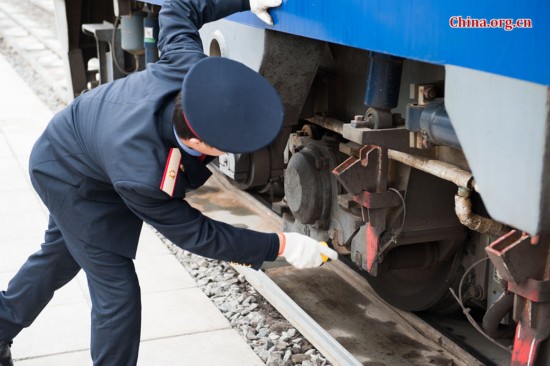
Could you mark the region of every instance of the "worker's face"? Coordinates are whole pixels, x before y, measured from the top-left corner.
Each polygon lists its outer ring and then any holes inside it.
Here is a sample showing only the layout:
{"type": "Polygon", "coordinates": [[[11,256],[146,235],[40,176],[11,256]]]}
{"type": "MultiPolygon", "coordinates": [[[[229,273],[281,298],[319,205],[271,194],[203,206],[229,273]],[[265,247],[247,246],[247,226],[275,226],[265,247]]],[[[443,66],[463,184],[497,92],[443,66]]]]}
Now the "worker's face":
{"type": "Polygon", "coordinates": [[[182,143],[194,150],[209,156],[220,156],[226,153],[224,152],[219,150],[207,144],[201,140],[196,138],[192,138],[190,139],[181,139],[182,143]]]}

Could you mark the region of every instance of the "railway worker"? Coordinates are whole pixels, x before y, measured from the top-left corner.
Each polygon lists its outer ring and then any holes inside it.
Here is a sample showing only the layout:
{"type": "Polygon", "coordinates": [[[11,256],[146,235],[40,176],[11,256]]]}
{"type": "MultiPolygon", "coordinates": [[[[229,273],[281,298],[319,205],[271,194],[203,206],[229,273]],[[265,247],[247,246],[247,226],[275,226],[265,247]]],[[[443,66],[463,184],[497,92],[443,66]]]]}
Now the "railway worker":
{"type": "Polygon", "coordinates": [[[258,269],[264,261],[274,261],[280,254],[296,267],[313,267],[322,264],[322,254],[335,259],[336,253],[308,237],[294,233],[262,233],[235,227],[209,219],[193,208],[184,199],[185,192],[201,186],[211,174],[205,165],[222,152],[245,153],[264,147],[276,137],[282,123],[283,107],[273,87],[263,78],[243,65],[223,58],[208,58],[203,53],[198,31],[203,24],[239,11],[251,10],[266,22],[272,21],[266,9],[281,4],[281,0],[242,0],[166,0],[160,12],[160,61],[143,71],[99,87],[80,96],[54,117],[34,146],[30,159],[30,175],[34,188],[50,211],[49,224],[41,249],[30,257],[10,282],[6,291],[0,292],[0,365],[12,365],[9,344],[22,329],[30,325],[58,289],[74,278],[81,268],[86,272],[92,304],[91,353],[94,365],[134,365],[137,361],[140,338],[141,314],[140,290],[133,264],[142,223],[147,222],[178,246],[205,257],[242,263],[258,269]]]}

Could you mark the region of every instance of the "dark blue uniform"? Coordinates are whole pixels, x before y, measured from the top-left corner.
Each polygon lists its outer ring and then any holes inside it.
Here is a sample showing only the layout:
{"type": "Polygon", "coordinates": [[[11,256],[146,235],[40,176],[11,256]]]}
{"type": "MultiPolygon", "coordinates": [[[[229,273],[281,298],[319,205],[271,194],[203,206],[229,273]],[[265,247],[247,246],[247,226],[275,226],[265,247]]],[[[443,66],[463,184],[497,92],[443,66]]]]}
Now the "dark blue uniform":
{"type": "Polygon", "coordinates": [[[133,264],[142,223],[147,222],[178,246],[197,254],[212,258],[243,263],[259,268],[264,261],[276,259],[279,244],[277,235],[237,228],[205,217],[184,200],[185,192],[201,186],[211,174],[204,162],[181,149],[183,170],[179,170],[172,197],[160,189],[170,148],[179,148],[172,124],[175,97],[189,68],[204,57],[198,30],[203,24],[249,8],[248,0],[166,0],[160,14],[161,31],[159,37],[160,61],[148,66],[147,70],[99,87],[79,97],[54,117],[33,148],[30,160],[30,175],[34,187],[50,211],[50,221],[41,250],[30,257],[10,283],[7,291],[0,293],[0,341],[12,340],[23,327],[29,326],[53,295],[54,291],[68,282],[83,268],[87,275],[92,302],[92,356],[94,364],[131,365],[136,364],[139,344],[141,308],[139,286],[133,264]]]}

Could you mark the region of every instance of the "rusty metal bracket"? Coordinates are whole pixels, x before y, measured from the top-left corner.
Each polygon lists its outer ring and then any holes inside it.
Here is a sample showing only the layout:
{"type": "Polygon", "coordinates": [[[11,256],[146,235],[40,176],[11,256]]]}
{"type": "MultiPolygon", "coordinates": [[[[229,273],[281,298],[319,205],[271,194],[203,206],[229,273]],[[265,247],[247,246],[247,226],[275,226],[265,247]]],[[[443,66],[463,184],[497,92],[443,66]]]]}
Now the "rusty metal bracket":
{"type": "Polygon", "coordinates": [[[531,301],[525,298],[515,295],[513,317],[518,322],[514,339],[514,344],[510,366],[516,366],[535,365],[540,363],[535,363],[538,355],[541,343],[548,338],[550,331],[550,303],[546,302],[540,303],[531,301]]]}
{"type": "Polygon", "coordinates": [[[332,173],[336,176],[340,184],[350,193],[355,195],[363,191],[376,192],[380,192],[386,190],[387,178],[387,150],[377,146],[365,146],[359,150],[359,159],[354,157],[350,157],[334,169],[332,173]]]}
{"type": "Polygon", "coordinates": [[[487,247],[485,249],[489,257],[503,279],[518,284],[526,279],[535,277],[543,271],[546,263],[546,255],[548,250],[548,246],[541,243],[536,245],[531,244],[531,237],[526,234],[522,234],[515,230],[512,230],[495,241],[487,247]]]}
{"type": "Polygon", "coordinates": [[[400,205],[399,197],[393,192],[387,192],[387,168],[388,160],[387,149],[377,146],[367,145],[359,150],[359,159],[351,157],[335,168],[333,172],[342,186],[353,196],[353,200],[361,205],[362,209],[367,211],[364,220],[367,224],[366,231],[366,257],[364,267],[371,275],[376,275],[378,271],[378,263],[380,244],[380,236],[386,229],[386,212],[388,207],[400,205]]]}
{"type": "Polygon", "coordinates": [[[394,207],[401,205],[401,201],[398,195],[394,192],[390,191],[378,192],[374,192],[362,191],[362,192],[354,196],[354,201],[367,208],[372,209],[394,207]]]}
{"type": "Polygon", "coordinates": [[[512,230],[495,241],[486,248],[486,252],[498,271],[501,277],[508,281],[508,290],[515,294],[514,301],[513,317],[517,322],[511,361],[510,366],[535,365],[541,344],[550,334],[550,260],[548,248],[550,244],[550,240],[535,240],[527,234],[512,230]]]}
{"type": "Polygon", "coordinates": [[[529,278],[518,284],[511,282],[508,283],[508,290],[533,302],[540,303],[546,303],[550,302],[550,281],[541,281],[529,278]]]}
{"type": "Polygon", "coordinates": [[[412,150],[409,145],[409,135],[410,131],[404,128],[394,128],[378,129],[378,130],[365,127],[361,128],[353,127],[351,123],[347,124],[344,124],[342,128],[342,133],[343,137],[361,145],[375,145],[400,151],[408,152],[412,150]]]}

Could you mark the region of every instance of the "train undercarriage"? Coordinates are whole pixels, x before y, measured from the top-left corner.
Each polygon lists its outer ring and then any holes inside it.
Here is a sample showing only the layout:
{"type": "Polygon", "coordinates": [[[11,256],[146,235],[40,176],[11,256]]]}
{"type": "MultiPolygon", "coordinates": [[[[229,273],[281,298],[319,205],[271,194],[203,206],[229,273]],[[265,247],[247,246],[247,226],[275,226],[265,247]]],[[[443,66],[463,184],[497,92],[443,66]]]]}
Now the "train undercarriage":
{"type": "MultiPolygon", "coordinates": [[[[201,31],[205,52],[212,56],[230,57],[244,63],[264,76],[276,87],[285,105],[285,121],[281,133],[271,146],[251,154],[222,156],[216,167],[241,189],[256,192],[284,219],[284,231],[296,231],[327,242],[365,274],[375,291],[392,306],[411,311],[428,311],[446,314],[473,307],[480,315],[475,319],[486,334],[512,350],[512,364],[548,365],[547,344],[550,299],[546,291],[550,278],[549,239],[545,234],[549,226],[549,201],[546,197],[548,150],[540,150],[540,175],[527,178],[522,170],[517,168],[530,154],[515,156],[506,175],[489,176],[493,167],[492,158],[509,152],[521,137],[505,127],[519,113],[512,104],[538,98],[545,106],[550,98],[547,87],[506,80],[458,67],[440,65],[244,25],[223,19],[205,26],[201,31]],[[512,189],[529,189],[528,185],[512,181],[521,175],[525,179],[538,180],[535,197],[523,197],[512,189]],[[499,85],[514,91],[507,97],[494,96],[499,85]],[[535,216],[524,214],[521,209],[535,211],[535,216]],[[496,119],[481,129],[480,122],[496,119]],[[504,132],[504,139],[491,138],[504,132]],[[497,146],[485,154],[486,146],[497,146]],[[517,330],[513,340],[509,328],[517,330]]],[[[79,8],[59,0],[57,6],[66,13],[67,55],[75,95],[86,89],[144,67],[147,50],[124,50],[111,2],[78,2],[79,8]]],[[[144,19],[154,19],[158,13],[158,6],[120,1],[118,14],[140,13],[144,19]]],[[[545,136],[550,119],[547,106],[538,115],[539,133],[545,136]]]]}

